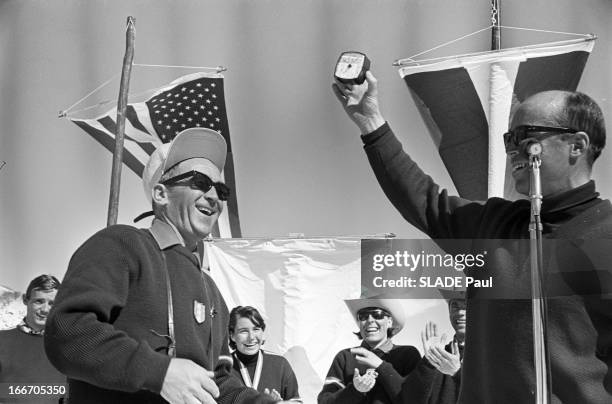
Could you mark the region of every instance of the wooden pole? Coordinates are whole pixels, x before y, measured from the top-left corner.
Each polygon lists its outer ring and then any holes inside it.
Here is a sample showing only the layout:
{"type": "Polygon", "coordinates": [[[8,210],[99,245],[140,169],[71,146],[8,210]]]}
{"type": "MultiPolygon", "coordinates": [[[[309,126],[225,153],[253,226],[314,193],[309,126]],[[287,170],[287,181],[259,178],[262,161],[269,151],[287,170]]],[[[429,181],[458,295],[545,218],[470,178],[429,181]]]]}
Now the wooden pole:
{"type": "Polygon", "coordinates": [[[126,49],[123,61],[122,73],[117,108],[117,112],[115,140],[115,147],[113,155],[113,159],[111,177],[111,183],[109,200],[107,222],[107,227],[117,223],[122,162],[124,139],[125,120],[128,98],[129,85],[134,53],[135,27],[135,19],[130,16],[127,18],[126,39],[126,49]]]}

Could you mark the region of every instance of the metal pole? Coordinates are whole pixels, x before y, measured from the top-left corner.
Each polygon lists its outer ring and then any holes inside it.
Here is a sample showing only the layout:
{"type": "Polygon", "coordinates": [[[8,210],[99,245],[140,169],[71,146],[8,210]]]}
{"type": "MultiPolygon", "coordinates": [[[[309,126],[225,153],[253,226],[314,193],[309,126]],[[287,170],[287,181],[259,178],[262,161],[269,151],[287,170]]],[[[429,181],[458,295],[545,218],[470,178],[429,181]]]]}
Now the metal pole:
{"type": "Polygon", "coordinates": [[[546,404],[550,403],[551,382],[549,376],[549,360],[547,340],[547,307],[542,285],[543,273],[542,232],[542,225],[540,217],[540,211],[542,200],[540,173],[541,162],[539,155],[541,148],[538,143],[539,151],[535,154],[530,154],[530,184],[531,218],[529,227],[530,239],[530,257],[531,271],[532,303],[534,359],[536,378],[536,404],[546,404]]]}
{"type": "Polygon", "coordinates": [[[115,147],[113,157],[110,192],[107,221],[107,227],[117,223],[122,163],[124,136],[125,121],[128,98],[129,85],[134,53],[135,25],[135,19],[130,16],[127,18],[126,39],[126,49],[123,61],[122,73],[117,108],[117,114],[115,140],[115,147]]]}

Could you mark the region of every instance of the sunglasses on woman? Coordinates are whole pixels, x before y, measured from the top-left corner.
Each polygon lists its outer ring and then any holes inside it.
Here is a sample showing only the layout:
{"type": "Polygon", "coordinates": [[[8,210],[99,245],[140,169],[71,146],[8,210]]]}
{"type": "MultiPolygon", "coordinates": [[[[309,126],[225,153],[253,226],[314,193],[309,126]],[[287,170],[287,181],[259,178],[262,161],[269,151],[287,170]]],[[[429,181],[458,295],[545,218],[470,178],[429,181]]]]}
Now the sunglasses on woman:
{"type": "Polygon", "coordinates": [[[214,186],[220,200],[227,201],[230,195],[230,188],[221,182],[215,182],[208,176],[198,171],[192,170],[168,179],[161,182],[161,184],[168,185],[187,185],[200,190],[205,193],[209,192],[212,187],[214,186]],[[180,180],[189,179],[188,183],[182,184],[177,184],[180,180]]]}
{"type": "Polygon", "coordinates": [[[367,309],[361,310],[357,313],[357,317],[359,321],[367,321],[370,315],[375,320],[381,320],[385,317],[391,317],[391,315],[386,311],[382,309],[376,308],[374,309],[367,309]]]}

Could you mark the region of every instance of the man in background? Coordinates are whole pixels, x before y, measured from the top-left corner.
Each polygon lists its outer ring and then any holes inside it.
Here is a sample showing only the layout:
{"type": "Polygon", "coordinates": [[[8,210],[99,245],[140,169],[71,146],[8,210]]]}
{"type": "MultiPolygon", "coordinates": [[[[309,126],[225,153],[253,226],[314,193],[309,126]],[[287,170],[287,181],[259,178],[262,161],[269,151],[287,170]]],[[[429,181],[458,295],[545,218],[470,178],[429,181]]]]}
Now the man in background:
{"type": "Polygon", "coordinates": [[[449,311],[449,318],[455,334],[451,341],[446,344],[446,335],[440,336],[435,323],[429,322],[421,333],[424,355],[415,370],[408,375],[403,382],[400,402],[408,402],[416,404],[455,404],[458,400],[461,381],[461,364],[465,347],[466,327],[466,307],[464,290],[456,290],[438,289],[447,302],[449,311]]]}
{"type": "MultiPolygon", "coordinates": [[[[40,275],[30,282],[22,298],[26,308],[26,317],[13,329],[0,331],[0,383],[6,383],[11,386],[40,384],[49,385],[65,385],[66,381],[65,376],[56,370],[48,360],[44,350],[44,340],[45,326],[49,312],[54,303],[60,283],[53,275],[40,275]]],[[[14,395],[13,398],[20,396],[26,399],[33,398],[32,394],[14,395]]],[[[58,402],[58,393],[54,398],[49,397],[49,402],[58,402]]],[[[44,398],[44,395],[37,395],[37,398],[44,398]]],[[[3,391],[4,395],[9,391],[3,391]]]]}

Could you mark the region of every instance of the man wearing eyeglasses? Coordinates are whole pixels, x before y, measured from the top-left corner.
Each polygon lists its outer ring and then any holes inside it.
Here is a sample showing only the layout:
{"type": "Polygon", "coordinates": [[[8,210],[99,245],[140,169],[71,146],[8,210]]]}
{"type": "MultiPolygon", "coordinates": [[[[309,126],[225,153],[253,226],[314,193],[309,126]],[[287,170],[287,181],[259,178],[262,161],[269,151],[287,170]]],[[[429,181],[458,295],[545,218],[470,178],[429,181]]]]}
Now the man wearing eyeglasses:
{"type": "MultiPolygon", "coordinates": [[[[550,358],[551,401],[557,403],[612,403],[612,263],[612,248],[606,240],[612,238],[612,205],[599,197],[591,177],[592,166],[605,144],[605,127],[602,111],[591,98],[579,92],[551,91],[533,95],[519,105],[512,118],[509,132],[504,136],[506,152],[510,159],[517,192],[529,193],[529,146],[534,143],[541,145],[541,186],[543,197],[541,212],[545,245],[545,288],[547,295],[547,340],[550,358]]],[[[388,198],[408,221],[434,239],[472,239],[475,245],[480,242],[498,242],[497,246],[488,250],[486,265],[498,287],[492,292],[470,286],[467,292],[467,316],[466,339],[459,403],[531,403],[535,402],[536,378],[534,364],[529,257],[530,202],[526,200],[512,201],[496,198],[481,202],[450,196],[425,174],[405,152],[382,115],[378,106],[377,81],[369,71],[362,85],[333,83],[333,91],[348,115],[361,130],[365,151],[376,176],[388,198]]]]}
{"type": "Polygon", "coordinates": [[[359,347],[344,349],[336,355],[329,370],[322,389],[318,396],[318,404],[348,404],[393,403],[399,395],[403,378],[411,372],[420,360],[420,354],[414,346],[395,346],[390,339],[402,330],[405,322],[404,310],[398,300],[373,298],[367,299],[346,300],[346,303],[359,329],[354,335],[363,340],[359,347]]]}
{"type": "Polygon", "coordinates": [[[271,403],[277,401],[242,385],[231,373],[231,359],[229,355],[227,329],[229,314],[221,294],[207,272],[200,241],[209,235],[221,212],[230,190],[222,183],[221,172],[225,164],[226,144],[222,136],[212,130],[194,128],[180,132],[172,142],[163,145],[153,152],[143,174],[145,192],[152,205],[154,218],[150,229],[139,229],[125,225],[111,226],[95,234],[80,247],[73,256],[48,321],[45,347],[50,360],[60,371],[68,376],[70,402],[105,403],[271,403]]]}

